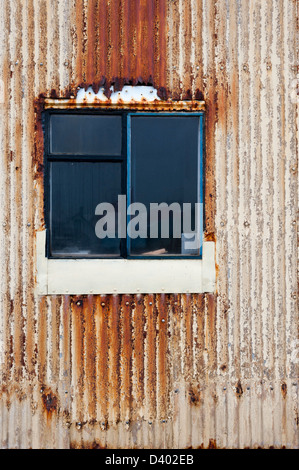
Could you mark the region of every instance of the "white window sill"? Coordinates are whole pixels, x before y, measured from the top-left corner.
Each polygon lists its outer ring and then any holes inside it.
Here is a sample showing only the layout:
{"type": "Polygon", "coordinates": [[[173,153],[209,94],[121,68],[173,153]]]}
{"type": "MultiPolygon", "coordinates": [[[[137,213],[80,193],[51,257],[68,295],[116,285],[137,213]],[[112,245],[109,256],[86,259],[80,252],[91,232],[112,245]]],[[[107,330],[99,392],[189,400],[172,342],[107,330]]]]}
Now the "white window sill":
{"type": "Polygon", "coordinates": [[[68,294],[72,295],[95,294],[176,293],[197,293],[214,292],[216,279],[215,258],[215,242],[203,242],[203,257],[199,260],[195,259],[141,260],[113,259],[48,259],[45,255],[45,230],[36,233],[37,263],[37,287],[39,295],[68,294]]]}

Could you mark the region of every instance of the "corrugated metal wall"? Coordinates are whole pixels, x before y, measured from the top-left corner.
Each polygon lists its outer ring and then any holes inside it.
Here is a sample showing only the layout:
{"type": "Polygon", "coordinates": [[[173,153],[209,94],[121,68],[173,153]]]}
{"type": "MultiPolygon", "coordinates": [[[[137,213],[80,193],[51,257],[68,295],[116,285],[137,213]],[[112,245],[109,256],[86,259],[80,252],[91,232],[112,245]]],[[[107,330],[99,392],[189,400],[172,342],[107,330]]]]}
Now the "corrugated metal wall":
{"type": "Polygon", "coordinates": [[[0,356],[1,376],[0,407],[1,447],[233,447],[299,447],[298,376],[297,253],[297,176],[296,103],[291,98],[299,60],[296,55],[297,1],[290,0],[0,0],[0,153],[0,252],[1,274],[0,356]],[[195,295],[97,296],[80,297],[56,296],[39,298],[35,293],[35,231],[43,228],[42,139],[39,117],[39,95],[65,97],[75,92],[79,85],[109,88],[112,82],[119,88],[125,83],[154,84],[163,98],[182,99],[205,97],[207,107],[207,143],[206,176],[207,237],[216,238],[218,271],[217,294],[195,295]]]}

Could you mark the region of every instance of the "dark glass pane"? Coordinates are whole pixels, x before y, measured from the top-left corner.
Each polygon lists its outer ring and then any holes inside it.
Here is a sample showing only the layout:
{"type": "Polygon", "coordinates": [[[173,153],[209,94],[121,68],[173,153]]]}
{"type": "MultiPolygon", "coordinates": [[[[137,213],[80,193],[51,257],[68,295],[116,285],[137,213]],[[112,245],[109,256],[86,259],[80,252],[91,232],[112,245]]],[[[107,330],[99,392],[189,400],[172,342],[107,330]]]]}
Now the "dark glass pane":
{"type": "Polygon", "coordinates": [[[84,115],[72,115],[55,114],[51,116],[50,152],[56,154],[79,155],[117,156],[121,155],[121,136],[122,120],[121,116],[84,115]]]}
{"type": "MultiPolygon", "coordinates": [[[[185,241],[190,232],[183,233],[183,203],[191,203],[191,231],[195,229],[195,203],[199,202],[199,116],[132,116],[131,121],[131,202],[139,202],[144,204],[147,210],[147,238],[141,238],[131,239],[131,255],[157,256],[172,255],[199,255],[199,248],[191,250],[186,249],[185,241]],[[150,203],[179,203],[179,210],[178,215],[181,225],[179,238],[174,237],[172,212],[170,210],[169,227],[169,238],[162,238],[161,225],[162,215],[157,218],[156,230],[158,231],[158,238],[150,238],[150,223],[153,230],[153,220],[150,222],[150,203]]],[[[167,211],[162,218],[168,217],[167,211]]]]}
{"type": "Polygon", "coordinates": [[[117,220],[117,207],[118,197],[121,193],[121,163],[93,162],[52,162],[50,179],[51,183],[50,210],[51,256],[62,255],[80,257],[87,257],[99,255],[120,255],[120,240],[116,238],[108,238],[100,239],[96,236],[95,227],[101,216],[95,214],[96,207],[99,203],[106,202],[114,205],[117,220]]]}

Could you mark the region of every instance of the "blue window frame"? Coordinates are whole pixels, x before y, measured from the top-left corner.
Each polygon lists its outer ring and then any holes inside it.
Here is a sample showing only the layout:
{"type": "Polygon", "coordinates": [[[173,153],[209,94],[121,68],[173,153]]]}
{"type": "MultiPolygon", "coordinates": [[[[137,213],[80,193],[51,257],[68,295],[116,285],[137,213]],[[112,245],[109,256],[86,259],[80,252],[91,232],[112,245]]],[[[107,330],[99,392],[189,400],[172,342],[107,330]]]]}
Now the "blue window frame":
{"type": "Polygon", "coordinates": [[[49,110],[44,113],[45,147],[45,214],[47,233],[47,256],[51,258],[124,258],[145,259],[202,258],[204,206],[203,184],[204,112],[132,112],[128,110],[113,111],[93,110],[49,110]],[[116,230],[115,237],[97,238],[95,228],[99,217],[94,210],[99,203],[109,203],[115,208],[116,230]],[[117,226],[119,212],[118,195],[126,196],[126,212],[125,217],[128,233],[119,237],[117,226]],[[186,232],[183,213],[189,202],[189,228],[186,232]],[[145,208],[145,218],[139,217],[141,212],[132,210],[137,202],[145,208]],[[169,229],[163,233],[162,223],[169,216],[169,229]],[[192,236],[197,238],[197,244],[191,246],[192,236]],[[155,219],[150,210],[155,206],[155,219]],[[175,229],[175,223],[180,222],[179,229],[175,229]],[[169,209],[163,212],[166,203],[169,209]],[[134,234],[128,229],[133,226],[134,234]],[[196,229],[196,235],[191,235],[196,229]]]}

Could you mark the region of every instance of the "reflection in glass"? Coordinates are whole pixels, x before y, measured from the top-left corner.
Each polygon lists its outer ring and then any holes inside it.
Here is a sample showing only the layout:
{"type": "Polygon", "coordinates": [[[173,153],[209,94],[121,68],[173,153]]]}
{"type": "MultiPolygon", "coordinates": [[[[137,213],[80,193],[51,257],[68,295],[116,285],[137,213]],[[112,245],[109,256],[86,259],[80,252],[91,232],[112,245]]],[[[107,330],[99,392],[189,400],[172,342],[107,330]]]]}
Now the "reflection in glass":
{"type": "Polygon", "coordinates": [[[51,117],[50,152],[59,155],[79,155],[112,156],[117,156],[121,155],[122,128],[122,118],[118,115],[105,116],[101,115],[53,114],[51,117]]]}
{"type": "Polygon", "coordinates": [[[130,244],[131,248],[130,255],[158,256],[163,255],[199,255],[199,248],[196,252],[186,250],[184,245],[188,234],[183,234],[183,203],[192,203],[191,220],[192,231],[195,231],[195,205],[199,200],[199,116],[132,116],[131,121],[131,202],[141,202],[146,206],[148,219],[148,237],[131,239],[130,244]],[[159,215],[158,227],[150,227],[150,203],[165,203],[169,204],[179,203],[181,210],[181,238],[175,238],[173,232],[173,212],[170,210],[169,229],[170,227],[169,238],[162,238],[161,229],[162,217],[168,217],[167,213],[159,215]],[[158,230],[158,238],[149,238],[150,231],[158,230]]]}
{"type": "Polygon", "coordinates": [[[107,238],[100,240],[95,233],[95,227],[99,217],[95,215],[95,207],[102,202],[109,202],[114,206],[117,220],[117,208],[118,196],[121,192],[121,163],[107,162],[51,162],[51,170],[50,229],[51,236],[50,249],[52,256],[65,255],[80,257],[87,257],[99,255],[120,255],[120,240],[116,238],[107,238]]]}

